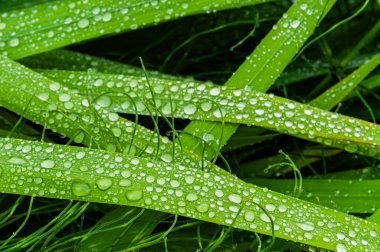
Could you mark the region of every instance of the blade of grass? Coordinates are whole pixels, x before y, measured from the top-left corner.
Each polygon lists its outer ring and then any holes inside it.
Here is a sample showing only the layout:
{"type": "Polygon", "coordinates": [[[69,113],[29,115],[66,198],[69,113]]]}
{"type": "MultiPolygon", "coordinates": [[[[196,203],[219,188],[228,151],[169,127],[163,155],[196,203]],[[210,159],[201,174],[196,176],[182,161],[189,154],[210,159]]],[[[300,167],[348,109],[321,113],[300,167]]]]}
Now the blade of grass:
{"type": "Polygon", "coordinates": [[[142,158],[124,158],[120,154],[75,147],[63,146],[11,139],[0,139],[0,159],[1,163],[0,190],[4,192],[67,199],[135,206],[162,211],[247,230],[268,234],[272,233],[271,227],[274,227],[274,234],[278,237],[332,250],[343,248],[347,250],[379,250],[380,240],[377,236],[380,231],[379,225],[348,215],[247,184],[230,175],[215,175],[195,169],[175,164],[169,165],[164,162],[155,162],[142,158]],[[85,166],[96,168],[84,172],[79,168],[85,166]],[[355,238],[349,235],[352,230],[357,230],[355,238]],[[341,235],[349,240],[338,240],[341,235]],[[28,155],[20,155],[23,150],[28,155]],[[97,171],[100,166],[103,172],[97,171]]]}
{"type": "MultiPolygon", "coordinates": [[[[380,126],[376,124],[350,117],[326,111],[276,96],[224,86],[220,87],[207,83],[199,85],[198,83],[151,79],[150,81],[157,107],[154,107],[164,115],[169,116],[174,113],[174,117],[255,125],[271,130],[346,150],[352,152],[379,158],[380,134],[380,126]],[[171,100],[174,106],[174,111],[169,110],[168,100],[171,100]],[[181,90],[187,90],[186,94],[181,90]]],[[[127,93],[131,94],[137,106],[139,114],[146,114],[150,105],[144,101],[152,99],[152,94],[145,87],[145,78],[139,78],[131,76],[117,77],[96,73],[87,77],[79,72],[49,71],[44,71],[48,76],[61,82],[80,93],[87,89],[88,95],[94,97],[95,102],[101,107],[117,112],[130,113],[135,113],[129,104],[124,104],[130,100],[123,97],[127,93]],[[112,93],[107,85],[100,85],[97,83],[112,83],[112,93]],[[85,77],[88,86],[82,85],[85,77]],[[119,81],[120,85],[113,85],[119,81]]],[[[211,135],[204,134],[202,138],[207,138],[211,135]]],[[[212,141],[217,142],[217,138],[211,138],[212,141]]]]}
{"type": "MultiPolygon", "coordinates": [[[[295,2],[266,36],[254,51],[225,84],[225,86],[238,87],[248,87],[253,90],[263,92],[267,91],[312,33],[320,21],[336,1],[314,1],[306,0],[295,2]]],[[[201,138],[206,134],[213,135],[213,138],[220,139],[221,142],[212,148],[206,148],[204,155],[207,159],[216,155],[214,150],[224,145],[236,130],[239,126],[230,124],[222,125],[215,123],[193,122],[186,127],[184,131],[190,134],[181,134],[179,139],[184,143],[184,147],[201,156],[201,144],[197,138],[191,137],[192,134],[201,138]]]]}
{"type": "MultiPolygon", "coordinates": [[[[322,179],[302,179],[302,193],[299,198],[305,200],[336,209],[339,211],[353,213],[372,213],[380,207],[380,198],[377,189],[380,185],[380,180],[362,180],[322,179]]],[[[249,181],[259,186],[265,187],[278,192],[286,194],[292,194],[295,182],[294,180],[270,179],[250,179],[249,181]]]]}
{"type": "Polygon", "coordinates": [[[159,1],[148,3],[138,0],[108,0],[106,6],[103,0],[82,1],[66,0],[48,2],[24,8],[2,13],[2,32],[0,38],[0,42],[5,45],[0,50],[12,59],[16,59],[72,44],[78,42],[106,35],[128,31],[182,17],[195,14],[209,12],[231,8],[235,8],[267,2],[267,0],[243,0],[245,1],[233,0],[228,2],[219,0],[211,2],[205,0],[183,1],[185,0],[169,1],[159,1]]]}
{"type": "Polygon", "coordinates": [[[380,63],[380,54],[378,54],[358,69],[349,75],[341,81],[330,88],[314,99],[309,103],[312,106],[327,110],[330,110],[347,96],[359,85],[361,81],[369,75],[380,63]]]}

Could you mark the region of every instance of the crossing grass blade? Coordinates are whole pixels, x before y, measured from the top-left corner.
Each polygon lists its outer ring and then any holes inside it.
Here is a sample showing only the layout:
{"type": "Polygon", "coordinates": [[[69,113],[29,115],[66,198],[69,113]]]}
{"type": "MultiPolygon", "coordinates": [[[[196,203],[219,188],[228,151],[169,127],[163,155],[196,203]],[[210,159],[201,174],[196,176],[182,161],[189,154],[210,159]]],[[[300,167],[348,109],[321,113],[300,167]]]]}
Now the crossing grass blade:
{"type": "Polygon", "coordinates": [[[380,247],[380,241],[377,237],[380,231],[379,225],[345,214],[245,183],[231,175],[217,175],[181,165],[162,162],[155,162],[147,159],[134,157],[126,158],[119,154],[90,149],[41,143],[28,141],[2,138],[0,142],[0,159],[1,163],[0,188],[2,192],[44,197],[48,197],[135,206],[161,211],[266,234],[273,234],[278,237],[332,250],[375,250],[380,247]]]}
{"type": "Polygon", "coordinates": [[[12,10],[2,13],[0,42],[5,46],[1,46],[1,51],[12,59],[17,59],[42,52],[66,46],[71,44],[106,35],[135,30],[139,28],[175,19],[189,15],[245,6],[258,4],[267,2],[267,0],[221,1],[214,1],[212,2],[200,0],[188,1],[157,1],[148,3],[138,0],[129,1],[125,0],[115,0],[107,1],[99,0],[85,1],[64,0],[60,1],[50,1],[24,8],[12,10]]]}

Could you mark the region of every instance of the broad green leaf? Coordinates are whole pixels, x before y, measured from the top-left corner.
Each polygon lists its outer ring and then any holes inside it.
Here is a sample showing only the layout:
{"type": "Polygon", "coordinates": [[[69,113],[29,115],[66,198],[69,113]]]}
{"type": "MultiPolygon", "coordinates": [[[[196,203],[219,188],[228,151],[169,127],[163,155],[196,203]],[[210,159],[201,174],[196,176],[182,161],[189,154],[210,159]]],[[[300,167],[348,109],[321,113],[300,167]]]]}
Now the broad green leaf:
{"type": "MultiPolygon", "coordinates": [[[[67,85],[77,93],[90,95],[99,107],[115,112],[132,113],[147,114],[147,112],[157,110],[166,116],[203,120],[245,124],[253,125],[338,148],[348,151],[379,158],[380,152],[380,126],[376,124],[350,117],[326,111],[269,94],[233,88],[225,86],[221,87],[207,83],[201,84],[197,83],[154,79],[150,79],[151,86],[147,86],[146,79],[130,76],[115,76],[95,73],[90,75],[77,72],[51,71],[44,71],[46,75],[67,85]],[[136,109],[131,104],[136,104],[136,109]]],[[[218,139],[209,134],[205,134],[201,137],[217,144],[218,139]]]]}
{"type": "MultiPolygon", "coordinates": [[[[302,193],[299,197],[302,199],[336,209],[343,212],[358,213],[372,213],[380,207],[380,199],[378,190],[376,189],[380,187],[380,180],[362,180],[322,179],[302,179],[302,193]]],[[[254,179],[250,181],[256,185],[268,188],[275,191],[287,194],[292,194],[294,189],[295,182],[294,180],[272,179],[254,179]]]]}
{"type": "Polygon", "coordinates": [[[176,0],[146,2],[138,0],[95,0],[87,1],[62,0],[58,1],[51,1],[25,8],[13,10],[2,13],[0,24],[0,43],[5,45],[1,47],[1,51],[12,59],[16,59],[24,57],[90,39],[106,35],[139,29],[139,28],[194,14],[209,12],[231,8],[235,8],[267,2],[267,0],[248,0],[216,1],[194,0],[190,1],[176,0]]]}
{"type": "Polygon", "coordinates": [[[83,148],[64,146],[12,139],[0,139],[0,159],[1,165],[0,192],[37,196],[136,206],[170,213],[270,235],[273,227],[275,237],[282,238],[332,250],[345,251],[375,251],[380,249],[379,225],[345,214],[247,184],[231,175],[217,175],[181,165],[158,162],[136,157],[126,158],[119,154],[83,148]]]}
{"type": "MultiPolygon", "coordinates": [[[[238,87],[249,87],[256,91],[266,92],[296,54],[297,52],[311,35],[320,21],[328,12],[335,2],[335,0],[311,1],[313,0],[300,0],[295,2],[292,6],[265,37],[251,55],[249,55],[243,64],[239,67],[225,84],[225,86],[238,87]]],[[[184,148],[191,150],[195,153],[202,154],[206,157],[210,158],[215,155],[214,149],[222,147],[237,129],[239,125],[226,124],[224,125],[214,123],[192,122],[183,131],[190,134],[181,134],[180,139],[184,144],[184,148]],[[216,145],[212,145],[214,148],[207,148],[204,154],[201,147],[202,142],[190,135],[194,135],[201,138],[205,135],[210,135],[222,141],[216,145]]]]}
{"type": "Polygon", "coordinates": [[[378,54],[358,69],[349,75],[341,81],[330,88],[309,103],[312,106],[327,110],[330,110],[352,92],[368,74],[376,68],[380,63],[380,54],[378,54]]]}

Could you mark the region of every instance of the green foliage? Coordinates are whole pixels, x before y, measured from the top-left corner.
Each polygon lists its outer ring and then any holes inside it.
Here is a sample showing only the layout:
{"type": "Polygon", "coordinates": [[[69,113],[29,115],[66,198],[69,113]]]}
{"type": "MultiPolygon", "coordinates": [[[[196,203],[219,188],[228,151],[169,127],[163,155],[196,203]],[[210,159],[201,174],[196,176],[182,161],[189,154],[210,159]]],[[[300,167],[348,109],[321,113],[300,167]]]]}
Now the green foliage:
{"type": "Polygon", "coordinates": [[[134,1],[13,0],[0,2],[0,238],[0,251],[297,251],[325,249],[339,251],[380,251],[379,198],[376,191],[379,186],[380,128],[376,122],[380,116],[378,91],[380,58],[378,40],[380,24],[377,18],[380,8],[375,2],[322,0],[274,1],[261,0],[227,1],[134,1]]]}

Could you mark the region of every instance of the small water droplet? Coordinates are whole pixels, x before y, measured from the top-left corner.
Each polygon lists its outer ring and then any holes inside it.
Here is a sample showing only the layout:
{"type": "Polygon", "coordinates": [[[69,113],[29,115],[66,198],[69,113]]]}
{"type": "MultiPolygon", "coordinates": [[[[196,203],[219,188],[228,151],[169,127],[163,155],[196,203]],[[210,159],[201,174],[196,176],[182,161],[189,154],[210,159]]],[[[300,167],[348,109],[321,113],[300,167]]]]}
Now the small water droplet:
{"type": "Polygon", "coordinates": [[[97,187],[101,190],[107,190],[112,186],[113,182],[111,179],[107,178],[100,178],[102,179],[98,179],[96,182],[97,187]]]}
{"type": "Polygon", "coordinates": [[[339,242],[336,246],[336,251],[339,252],[346,252],[347,250],[346,246],[344,244],[340,243],[339,242]]]}
{"type": "Polygon", "coordinates": [[[300,24],[300,21],[298,20],[293,20],[291,23],[291,27],[293,28],[297,28],[300,24]]]}
{"type": "Polygon", "coordinates": [[[89,195],[91,193],[91,189],[89,185],[87,183],[80,181],[73,181],[71,189],[72,189],[72,193],[76,196],[78,196],[80,197],[89,195]]]}
{"type": "Polygon", "coordinates": [[[144,194],[143,195],[143,191],[138,189],[134,189],[136,190],[131,190],[126,192],[125,195],[127,199],[128,200],[134,202],[138,201],[142,199],[144,194]]]}

